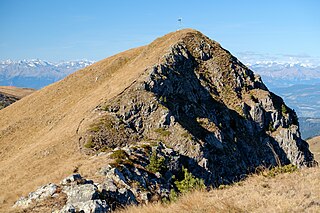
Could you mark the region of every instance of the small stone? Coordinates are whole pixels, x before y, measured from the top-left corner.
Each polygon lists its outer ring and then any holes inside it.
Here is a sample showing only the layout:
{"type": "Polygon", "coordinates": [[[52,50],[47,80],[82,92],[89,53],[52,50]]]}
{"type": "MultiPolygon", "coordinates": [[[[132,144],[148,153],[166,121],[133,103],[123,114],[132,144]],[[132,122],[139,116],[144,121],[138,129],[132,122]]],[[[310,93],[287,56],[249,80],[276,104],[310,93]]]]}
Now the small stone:
{"type": "Polygon", "coordinates": [[[62,185],[67,185],[82,179],[81,175],[79,174],[73,174],[64,179],[59,183],[62,185]]]}

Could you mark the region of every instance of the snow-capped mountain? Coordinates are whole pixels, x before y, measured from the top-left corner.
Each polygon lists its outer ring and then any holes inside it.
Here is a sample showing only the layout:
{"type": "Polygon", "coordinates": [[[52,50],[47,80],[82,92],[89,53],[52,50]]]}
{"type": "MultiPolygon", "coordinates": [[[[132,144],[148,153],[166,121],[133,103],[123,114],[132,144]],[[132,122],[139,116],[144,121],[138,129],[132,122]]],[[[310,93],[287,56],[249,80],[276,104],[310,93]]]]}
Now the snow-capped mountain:
{"type": "Polygon", "coordinates": [[[320,66],[315,66],[310,64],[300,63],[283,63],[268,61],[266,62],[258,62],[254,64],[248,64],[249,67],[253,70],[258,73],[263,77],[265,77],[275,79],[280,79],[294,81],[309,81],[315,79],[320,79],[320,66]]]}
{"type": "Polygon", "coordinates": [[[241,61],[255,72],[261,75],[262,79],[270,88],[291,86],[297,84],[311,84],[320,83],[320,57],[311,56],[306,54],[297,55],[283,54],[276,54],[274,55],[261,53],[247,52],[238,52],[238,57],[241,61]]]}
{"type": "Polygon", "coordinates": [[[94,63],[94,61],[84,60],[67,61],[63,62],[55,63],[37,59],[33,59],[31,60],[26,60],[14,61],[10,60],[0,61],[0,85],[11,85],[19,87],[29,87],[37,89],[59,80],[72,73],[75,71],[83,68],[94,63]]]}

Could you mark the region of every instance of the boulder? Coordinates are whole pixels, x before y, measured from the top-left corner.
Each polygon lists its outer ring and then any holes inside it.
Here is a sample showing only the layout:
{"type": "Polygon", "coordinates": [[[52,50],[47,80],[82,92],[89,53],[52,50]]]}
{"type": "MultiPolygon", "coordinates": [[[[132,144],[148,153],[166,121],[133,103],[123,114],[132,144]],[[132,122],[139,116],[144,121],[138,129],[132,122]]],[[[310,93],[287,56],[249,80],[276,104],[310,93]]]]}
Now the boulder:
{"type": "Polygon", "coordinates": [[[20,207],[24,208],[29,206],[32,202],[36,201],[40,201],[46,198],[51,197],[57,192],[58,186],[52,183],[50,183],[39,187],[36,191],[29,193],[30,194],[26,197],[22,197],[18,199],[14,205],[14,207],[20,207]]]}

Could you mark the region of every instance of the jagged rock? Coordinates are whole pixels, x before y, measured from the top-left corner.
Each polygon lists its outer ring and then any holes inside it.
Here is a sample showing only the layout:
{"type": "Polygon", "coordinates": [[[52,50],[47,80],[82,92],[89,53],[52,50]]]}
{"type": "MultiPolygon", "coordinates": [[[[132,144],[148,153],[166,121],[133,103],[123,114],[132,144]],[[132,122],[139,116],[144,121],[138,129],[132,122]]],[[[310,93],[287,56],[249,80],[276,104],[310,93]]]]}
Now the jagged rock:
{"type": "Polygon", "coordinates": [[[122,173],[122,172],[118,171],[120,170],[116,168],[112,168],[111,171],[110,169],[106,175],[106,178],[109,179],[113,180],[116,183],[124,187],[129,189],[130,187],[127,182],[126,179],[122,173]]]}
{"type": "Polygon", "coordinates": [[[85,202],[91,200],[98,199],[99,197],[99,195],[98,190],[96,186],[92,184],[84,184],[82,185],[75,185],[67,186],[63,188],[63,192],[67,194],[67,203],[74,204],[74,203],[85,202]]]}
{"type": "Polygon", "coordinates": [[[42,186],[35,191],[30,193],[29,194],[27,197],[22,197],[17,200],[14,206],[15,207],[20,207],[24,208],[29,206],[32,202],[39,201],[40,201],[46,198],[51,197],[56,193],[58,186],[52,183],[50,183],[43,186],[42,186]]]}
{"type": "Polygon", "coordinates": [[[254,120],[261,129],[265,126],[263,125],[265,125],[264,112],[261,106],[259,105],[261,104],[256,104],[251,108],[250,112],[251,118],[252,116],[253,122],[254,120]]]}
{"type": "Polygon", "coordinates": [[[118,202],[123,205],[137,204],[137,203],[136,199],[134,195],[130,189],[122,188],[120,190],[119,188],[117,195],[116,193],[116,198],[117,202],[118,202]]]}
{"type": "Polygon", "coordinates": [[[287,157],[289,161],[298,166],[303,166],[307,165],[308,162],[312,162],[312,158],[310,157],[305,161],[301,159],[305,156],[304,150],[308,150],[308,144],[305,144],[303,140],[301,139],[300,134],[300,133],[297,126],[292,126],[289,128],[281,128],[278,135],[274,139],[279,143],[283,150],[287,153],[287,157]]]}
{"type": "Polygon", "coordinates": [[[100,183],[100,187],[99,190],[101,191],[103,190],[112,192],[116,192],[118,188],[117,187],[112,179],[106,179],[101,185],[100,183]]]}
{"type": "Polygon", "coordinates": [[[74,213],[78,212],[89,213],[105,213],[110,211],[110,209],[108,205],[107,205],[105,201],[97,200],[88,200],[90,201],[80,202],[71,204],[67,204],[58,212],[61,213],[74,213]]]}

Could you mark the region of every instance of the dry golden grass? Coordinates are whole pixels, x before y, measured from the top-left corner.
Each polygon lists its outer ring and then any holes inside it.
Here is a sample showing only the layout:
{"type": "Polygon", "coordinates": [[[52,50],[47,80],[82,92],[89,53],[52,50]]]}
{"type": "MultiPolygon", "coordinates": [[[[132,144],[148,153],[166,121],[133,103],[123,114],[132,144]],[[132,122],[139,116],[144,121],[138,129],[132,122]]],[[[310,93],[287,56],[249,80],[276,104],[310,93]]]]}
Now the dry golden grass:
{"type": "Polygon", "coordinates": [[[0,111],[0,212],[6,212],[20,196],[26,195],[40,186],[49,182],[58,182],[71,173],[77,167],[84,176],[91,177],[100,166],[106,162],[103,158],[92,159],[82,153],[79,147],[79,137],[89,125],[93,118],[93,110],[101,103],[111,99],[120,93],[137,79],[144,74],[146,69],[160,62],[162,56],[170,50],[170,46],[175,44],[187,34],[196,31],[188,29],[166,35],[156,40],[149,45],[129,50],[98,62],[69,76],[62,80],[37,91],[0,111]]]}
{"type": "Polygon", "coordinates": [[[0,93],[2,93],[19,98],[20,99],[28,95],[29,95],[35,91],[34,89],[24,88],[20,88],[12,86],[0,86],[0,93]]]}
{"type": "Polygon", "coordinates": [[[320,163],[320,136],[318,136],[313,138],[312,138],[307,141],[309,143],[309,147],[311,151],[314,155],[315,160],[319,163],[320,163]]]}
{"type": "Polygon", "coordinates": [[[255,175],[251,176],[246,180],[224,189],[215,189],[208,192],[197,191],[184,195],[176,202],[166,205],[157,203],[139,207],[131,206],[119,212],[124,213],[163,213],[170,212],[175,213],[192,212],[196,213],[221,212],[259,212],[263,213],[268,212],[320,212],[320,167],[315,168],[303,169],[292,173],[280,174],[273,178],[255,175]]]}

